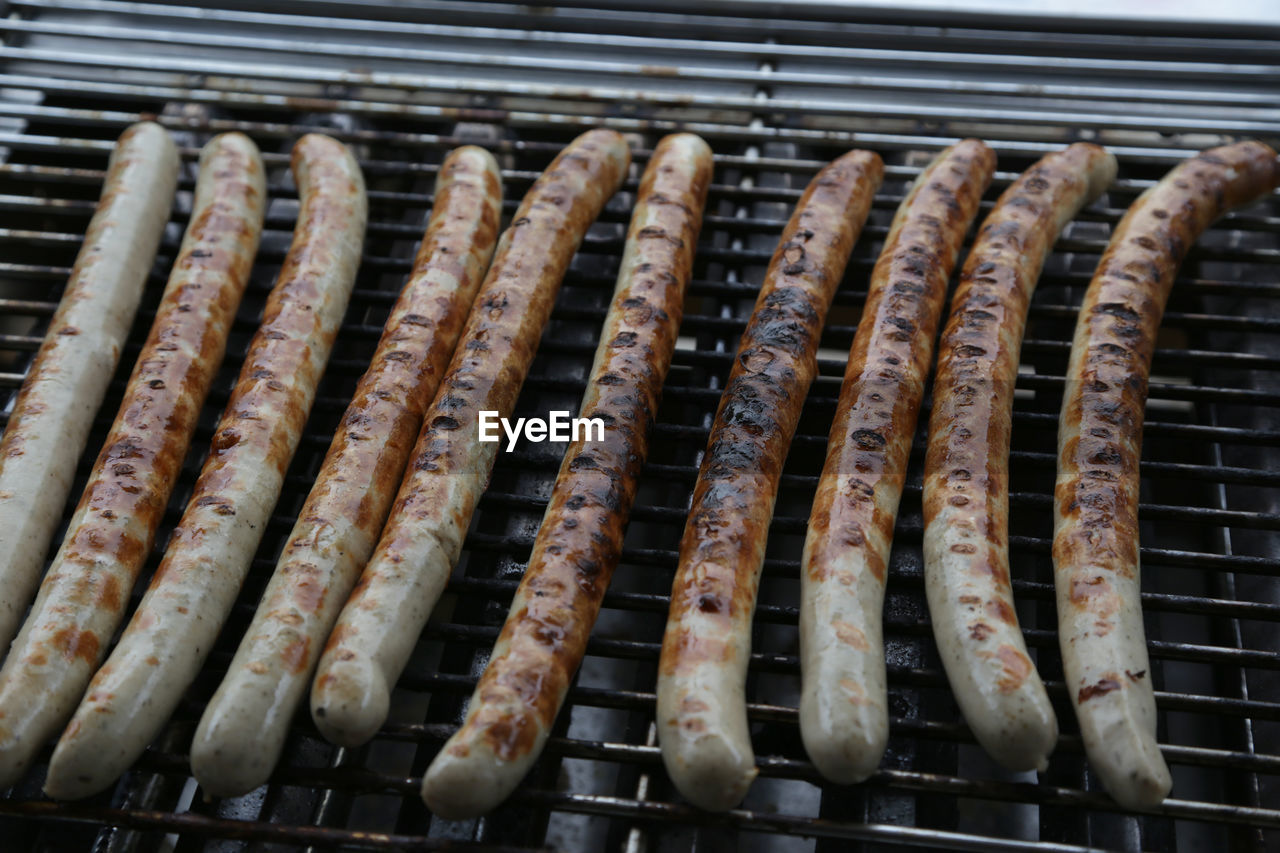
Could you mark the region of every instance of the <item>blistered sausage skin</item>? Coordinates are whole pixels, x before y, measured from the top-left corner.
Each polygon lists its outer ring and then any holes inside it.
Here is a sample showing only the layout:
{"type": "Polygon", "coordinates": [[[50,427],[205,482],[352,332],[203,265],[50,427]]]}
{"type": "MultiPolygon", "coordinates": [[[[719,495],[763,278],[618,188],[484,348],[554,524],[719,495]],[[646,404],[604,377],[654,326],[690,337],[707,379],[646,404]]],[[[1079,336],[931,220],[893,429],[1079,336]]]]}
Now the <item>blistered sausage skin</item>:
{"type": "Polygon", "coordinates": [[[823,168],[805,190],[782,234],[742,339],[714,420],[697,479],[682,540],[660,659],[657,689],[657,724],[664,765],[683,797],[707,810],[727,810],[741,801],[757,773],[747,726],[745,687],[752,621],[768,532],[782,468],[809,387],[816,372],[816,353],[825,317],[883,175],[883,163],[873,152],[851,151],[823,168]]]}
{"type": "Polygon", "coordinates": [[[578,439],[568,447],[525,573],[487,667],[474,692],[464,725],[444,745],[425,774],[422,797],[434,813],[449,820],[473,817],[491,810],[513,791],[539,756],[586,650],[587,641],[621,551],[626,524],[648,448],[648,436],[674,349],[712,168],[711,150],[698,136],[680,133],[660,141],[642,178],[611,307],[607,314],[581,408],[581,417],[603,420],[603,440],[578,439]]]}
{"type": "MultiPolygon", "coordinates": [[[[193,742],[192,761],[196,777],[209,793],[225,796],[243,794],[266,781],[283,748],[288,726],[309,685],[325,642],[379,533],[371,517],[374,501],[336,475],[313,489],[222,685],[205,711],[193,742]]],[[[498,349],[508,349],[513,360],[532,355],[542,323],[516,337],[509,326],[494,328],[476,321],[494,309],[483,300],[498,301],[506,289],[515,300],[522,294],[509,281],[518,275],[546,286],[537,292],[539,307],[549,309],[561,276],[584,231],[617,182],[596,186],[601,168],[620,181],[624,166],[603,167],[603,149],[614,140],[626,150],[616,133],[597,131],[559,160],[552,176],[538,186],[532,208],[522,211],[513,225],[517,234],[534,238],[512,241],[510,229],[499,244],[493,264],[468,318],[455,355],[469,356],[487,369],[493,362],[509,368],[511,362],[492,357],[498,349]],[[554,228],[525,227],[533,221],[555,220],[554,228]],[[571,194],[584,189],[587,202],[571,194]],[[555,239],[560,230],[572,231],[578,230],[555,239]]],[[[432,436],[445,422],[438,410],[440,394],[449,395],[452,366],[437,393],[437,403],[425,413],[423,429],[432,436]]],[[[423,468],[421,438],[410,459],[409,477],[423,468]]],[[[406,520],[400,530],[412,539],[417,520],[406,520]]],[[[393,510],[387,526],[396,527],[398,510],[393,510]]],[[[366,427],[347,418],[348,430],[366,427]]],[[[487,469],[474,488],[477,493],[487,477],[487,469]]],[[[473,414],[466,425],[475,434],[473,414]]],[[[397,584],[396,603],[405,590],[397,584]]],[[[507,374],[497,368],[494,381],[507,374]]]]}
{"type": "Polygon", "coordinates": [[[0,445],[0,657],[7,649],[36,590],[43,564],[74,478],[75,467],[124,346],[172,206],[179,168],[178,152],[168,133],[156,123],[144,122],[129,127],[119,139],[111,155],[102,193],[60,302],[16,400],[0,445]]]}
{"type": "Polygon", "coordinates": [[[227,336],[249,276],[261,233],[265,200],[264,172],[258,150],[247,137],[233,132],[216,137],[204,147],[191,218],[153,324],[127,385],[120,409],[93,468],[66,535],[0,674],[0,787],[7,787],[24,774],[37,751],[70,717],[121,618],[135,580],[146,559],[196,425],[198,414],[222,359],[227,336]]]}
{"type": "Polygon", "coordinates": [[[813,505],[802,560],[800,626],[801,673],[800,730],[808,755],[825,778],[845,784],[864,780],[876,770],[888,741],[888,716],[882,624],[885,579],[896,516],[946,290],[964,238],[995,169],[996,155],[980,140],[966,140],[941,152],[917,178],[896,214],[871,277],[866,305],[851,350],[830,434],[826,460],[813,505]]]}
{"type": "Polygon", "coordinates": [[[1045,260],[1064,225],[1111,184],[1117,170],[1114,157],[1097,145],[1078,143],[1040,159],[1006,189],[982,225],[964,265],[940,341],[926,456],[923,498],[926,591],[933,631],[947,677],[966,722],[987,753],[1010,770],[1044,770],[1058,736],[1057,719],[1025,644],[1014,609],[1008,559],[1008,464],[1014,387],[1028,306],[1045,260]]]}
{"type": "Polygon", "coordinates": [[[1078,317],[1060,419],[1053,550],[1060,641],[1067,691],[1074,706],[1089,762],[1114,800],[1131,809],[1158,806],[1171,789],[1171,778],[1156,741],[1156,712],[1140,603],[1139,534],[1139,463],[1147,385],[1157,330],[1180,262],[1200,234],[1224,212],[1266,196],[1280,181],[1275,152],[1262,143],[1248,142],[1205,151],[1175,167],[1163,180],[1136,199],[1114,231],[1089,286],[1078,317]]]}
{"type": "Polygon", "coordinates": [[[363,194],[352,194],[341,144],[325,136],[306,135],[294,146],[292,164],[301,202],[295,235],[213,439],[199,479],[150,586],[112,654],[95,675],[55,749],[45,784],[46,794],[63,800],[97,793],[118,778],[158,734],[195,677],[233,605],[281,489],[349,299],[359,261],[365,206],[363,194]]]}
{"type": "Polygon", "coordinates": [[[493,466],[499,444],[478,442],[478,412],[491,409],[509,417],[531,363],[563,277],[588,228],[625,177],[631,156],[623,137],[603,128],[579,136],[556,157],[527,193],[499,245],[446,374],[427,413],[385,529],[329,639],[312,688],[312,717],[330,740],[346,745],[368,741],[385,719],[391,692],[459,555],[466,530],[493,466]]]}

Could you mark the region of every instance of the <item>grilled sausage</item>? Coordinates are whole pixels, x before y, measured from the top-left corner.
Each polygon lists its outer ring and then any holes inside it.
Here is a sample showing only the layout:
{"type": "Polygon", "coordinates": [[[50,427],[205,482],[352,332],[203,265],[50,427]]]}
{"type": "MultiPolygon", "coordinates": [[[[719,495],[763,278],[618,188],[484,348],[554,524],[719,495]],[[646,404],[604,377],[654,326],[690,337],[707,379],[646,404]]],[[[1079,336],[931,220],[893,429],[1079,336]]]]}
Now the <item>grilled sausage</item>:
{"type": "Polygon", "coordinates": [[[825,317],[883,174],[883,164],[875,153],[852,150],[822,169],[809,185],[784,230],[741,342],[716,414],[698,476],[681,545],[659,665],[657,692],[657,723],[664,764],[675,785],[687,799],[707,810],[726,810],[740,802],[757,773],[747,727],[745,688],[751,625],[769,525],[783,464],[809,387],[816,372],[816,353],[825,317]]]}
{"type": "Polygon", "coordinates": [[[1028,306],[1046,258],[1064,225],[1112,182],[1117,168],[1114,157],[1097,145],[1078,143],[1042,158],[1009,186],[983,224],[964,265],[940,341],[927,448],[923,497],[926,595],[934,634],[947,676],[965,720],[987,753],[1010,770],[1043,770],[1058,738],[1057,721],[1040,677],[1028,655],[1014,608],[1008,562],[1008,464],[1014,387],[1028,306]]]}
{"type": "MultiPolygon", "coordinates": [[[[441,330],[440,345],[434,348],[428,361],[415,370],[420,382],[411,401],[406,401],[395,431],[387,443],[388,459],[376,482],[375,525],[363,531],[356,569],[366,561],[388,512],[422,423],[424,410],[428,407],[494,252],[501,211],[501,185],[497,165],[488,153],[474,146],[458,149],[443,165],[432,227],[441,229],[438,235],[428,234],[419,255],[416,291],[407,290],[397,314],[402,331],[383,339],[393,342],[406,335],[426,336],[433,325],[441,330]],[[451,294],[448,321],[428,320],[444,292],[451,294]],[[458,230],[459,214],[467,217],[467,230],[458,230]],[[469,252],[468,262],[462,267],[450,267],[469,252]],[[429,272],[436,267],[445,272],[429,272]]],[[[368,739],[383,720],[377,719],[366,737],[354,741],[347,733],[353,728],[348,716],[365,710],[364,693],[353,693],[369,681],[360,670],[354,678],[328,678],[331,655],[322,655],[312,697],[314,717],[323,735],[333,742],[352,745],[368,739]]],[[[386,370],[397,370],[393,346],[381,358],[386,370]]],[[[378,399],[371,393],[365,396],[373,404],[378,399]]]]}
{"type": "Polygon", "coordinates": [[[1139,463],[1147,383],[1158,326],[1178,267],[1187,250],[1211,222],[1231,208],[1257,200],[1280,183],[1280,168],[1271,149],[1255,141],[1208,150],[1182,163],[1134,202],[1114,231],[1083,300],[1072,348],[1060,421],[1053,552],[1061,650],[1068,693],[1075,708],[1089,762],[1110,794],[1126,808],[1148,808],[1160,804],[1171,788],[1171,778],[1156,741],[1156,713],[1140,605],[1138,525],[1139,463]]]}
{"type": "Polygon", "coordinates": [[[166,131],[155,123],[143,122],[128,128],[119,139],[111,156],[102,194],[56,312],[16,400],[0,448],[0,656],[7,649],[34,594],[44,561],[74,478],[75,467],[120,356],[172,206],[179,166],[177,149],[166,131]]]}
{"type": "Polygon", "coordinates": [[[497,445],[478,442],[478,413],[497,409],[504,418],[511,413],[568,265],[589,227],[625,176],[630,158],[624,139],[613,131],[599,130],[582,135],[562,152],[527,193],[499,247],[442,384],[426,416],[409,467],[379,543],[334,628],[312,688],[312,717],[329,740],[346,745],[367,742],[386,718],[390,690],[401,673],[459,552],[471,517],[494,464],[497,445]]]}
{"type": "MultiPolygon", "coordinates": [[[[206,790],[215,795],[240,795],[265,782],[283,747],[288,725],[314,670],[324,642],[375,540],[377,529],[368,517],[372,502],[335,476],[308,500],[227,675],[202,717],[192,748],[193,771],[206,790]]],[[[432,408],[427,413],[406,481],[387,527],[414,542],[418,517],[404,517],[405,490],[431,467],[431,449],[441,434],[465,432],[474,444],[474,415],[451,405],[474,379],[476,389],[497,386],[499,394],[514,399],[564,271],[584,232],[625,172],[626,152],[621,137],[611,131],[592,131],[563,153],[535,186],[502,241],[463,332],[462,341],[432,408]],[[521,289],[516,276],[529,276],[530,284],[521,289]],[[531,301],[535,310],[520,310],[531,301]]],[[[461,472],[440,478],[477,495],[489,471],[469,468],[475,479],[461,472]]],[[[393,598],[399,604],[411,594],[398,582],[393,598]]],[[[414,547],[427,548],[436,540],[426,533],[414,547]]],[[[482,456],[487,445],[474,445],[472,451],[482,456]]],[[[348,419],[348,429],[363,428],[348,419]]],[[[417,511],[437,508],[431,503],[417,511]]]]}
{"type": "Polygon", "coordinates": [[[995,168],[995,153],[979,140],[966,140],[942,152],[918,177],[899,208],[871,277],[862,319],[851,348],[803,550],[800,622],[801,673],[800,731],[808,754],[823,776],[840,783],[861,782],[876,770],[887,744],[888,722],[882,618],[886,571],[897,511],[947,285],[962,243],[995,168]]]}
{"type": "Polygon", "coordinates": [[[222,359],[228,333],[252,266],[262,228],[265,194],[263,167],[256,147],[247,137],[234,132],[216,137],[203,149],[192,216],[152,327],[129,380],[119,412],[98,457],[64,539],[0,674],[0,787],[8,787],[24,774],[37,750],[71,715],[123,614],[134,581],[152,547],[154,537],[189,444],[202,404],[222,359]]]}
{"type": "Polygon", "coordinates": [[[159,733],[197,673],[234,603],[282,486],[350,296],[360,256],[367,207],[349,155],[341,144],[325,136],[307,135],[294,146],[292,163],[301,202],[294,238],[215,434],[201,475],[146,594],[109,659],[101,667],[55,749],[44,790],[57,799],[79,798],[98,792],[118,778],[159,733]]]}
{"type": "Polygon", "coordinates": [[[487,667],[474,692],[464,725],[443,747],[424,776],[423,799],[435,814],[448,819],[468,818],[487,812],[509,796],[540,754],[586,648],[587,640],[620,555],[625,527],[647,451],[647,433],[653,421],[674,348],[712,167],[711,151],[697,135],[681,134],[666,137],[657,147],[641,181],[612,305],[606,318],[581,409],[582,418],[600,418],[604,426],[602,441],[575,440],[566,452],[525,573],[487,667]]]}

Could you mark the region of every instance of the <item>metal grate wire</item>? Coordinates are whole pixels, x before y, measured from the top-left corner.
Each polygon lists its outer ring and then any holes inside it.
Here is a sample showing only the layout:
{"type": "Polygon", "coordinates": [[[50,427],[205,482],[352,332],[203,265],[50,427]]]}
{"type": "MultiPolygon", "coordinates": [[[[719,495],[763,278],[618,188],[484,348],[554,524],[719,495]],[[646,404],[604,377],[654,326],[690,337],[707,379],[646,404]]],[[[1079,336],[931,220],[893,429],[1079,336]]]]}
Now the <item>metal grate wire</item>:
{"type": "MultiPolygon", "coordinates": [[[[293,139],[319,129],[355,145],[370,186],[370,225],[360,279],[302,444],[243,593],[210,661],[162,736],[112,791],[82,803],[54,804],[41,797],[42,766],[0,801],[6,850],[217,850],[303,848],[727,850],[962,849],[1260,849],[1280,845],[1280,420],[1280,200],[1228,215],[1191,253],[1173,293],[1156,356],[1143,460],[1144,601],[1163,745],[1175,777],[1174,798],[1149,815],[1119,810],[1090,776],[1061,679],[1049,554],[1056,417],[1076,308],[1112,226],[1133,198],[1178,160],[1203,147],[1243,137],[1280,140],[1280,25],[1176,31],[1166,26],[969,15],[946,27],[919,19],[802,3],[784,20],[770,4],[715,2],[528,7],[509,4],[302,2],[157,5],[98,0],[17,0],[0,26],[0,424],[57,301],[91,212],[113,138],[141,116],[156,117],[177,135],[186,163],[174,212],[131,339],[79,469],[83,480],[113,416],[189,212],[196,151],[214,132],[246,131],[264,151],[271,197],[262,251],[151,565],[180,513],[290,237],[297,205],[286,163],[293,139]],[[415,795],[422,771],[459,719],[518,582],[564,447],[529,444],[501,456],[453,578],[396,692],[392,719],[369,746],[348,751],[327,746],[302,712],[271,784],[243,798],[205,801],[189,777],[186,752],[201,710],[226,667],[409,266],[429,210],[436,167],[453,145],[478,140],[502,163],[508,214],[553,153],[580,131],[603,122],[632,135],[640,168],[661,134],[682,127],[701,133],[716,151],[716,170],[681,334],[623,557],[579,676],[546,754],[515,798],[485,820],[435,821],[415,795]],[[1021,620],[1065,732],[1047,774],[1008,774],[986,759],[959,718],[934,649],[923,599],[920,496],[922,438],[919,434],[895,540],[885,612],[892,737],[881,771],[862,786],[826,785],[806,759],[797,730],[799,552],[829,424],[871,266],[906,185],[936,149],[965,134],[987,138],[1001,158],[987,203],[1040,154],[1081,138],[1106,144],[1121,158],[1120,181],[1072,224],[1057,245],[1032,305],[1014,416],[1011,546],[1021,620]],[[761,777],[741,808],[721,817],[702,814],[681,803],[662,771],[652,727],[657,656],[675,557],[700,450],[758,283],[790,206],[818,166],[854,146],[877,150],[889,168],[829,319],[815,381],[784,474],[756,619],[748,700],[761,777]]],[[[592,229],[568,276],[516,414],[577,408],[616,270],[638,170],[592,229]]]]}

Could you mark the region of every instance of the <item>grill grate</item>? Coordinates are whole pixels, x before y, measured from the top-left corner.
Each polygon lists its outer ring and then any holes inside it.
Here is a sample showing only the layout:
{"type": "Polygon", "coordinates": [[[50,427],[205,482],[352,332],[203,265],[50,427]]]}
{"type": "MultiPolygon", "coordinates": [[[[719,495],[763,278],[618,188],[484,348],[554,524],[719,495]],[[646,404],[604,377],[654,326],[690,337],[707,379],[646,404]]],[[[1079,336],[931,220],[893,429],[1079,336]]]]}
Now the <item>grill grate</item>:
{"type": "MultiPolygon", "coordinates": [[[[1141,507],[1147,625],[1164,748],[1175,778],[1174,798],[1150,815],[1120,811],[1089,775],[1061,678],[1049,553],[1057,410],[1076,308],[1112,226],[1139,191],[1192,151],[1242,136],[1280,139],[1280,108],[1274,92],[1280,25],[1174,27],[971,15],[944,29],[921,17],[799,4],[780,20],[770,4],[720,2],[543,8],[504,4],[297,2],[165,6],[98,0],[11,0],[0,27],[0,422],[53,310],[97,195],[111,141],[141,115],[155,115],[178,136],[185,162],[179,196],[135,329],[81,464],[76,495],[113,416],[189,213],[195,151],[213,132],[245,130],[264,150],[271,202],[255,272],[151,564],[180,512],[291,235],[297,203],[286,169],[290,143],[305,130],[324,130],[356,146],[370,186],[370,227],[357,289],[296,459],[244,591],[211,659],[163,735],[112,791],[80,804],[52,804],[41,797],[42,767],[0,801],[6,849],[184,850],[301,847],[690,850],[878,850],[887,845],[984,850],[1263,848],[1280,844],[1280,537],[1280,203],[1276,198],[1223,219],[1190,255],[1170,301],[1150,386],[1141,507]],[[681,334],[623,556],[580,673],[545,756],[513,800],[485,820],[453,823],[433,820],[415,794],[426,764],[459,721],[527,558],[564,447],[529,444],[501,456],[452,581],[396,692],[391,721],[368,747],[332,749],[301,714],[271,785],[245,797],[205,802],[188,775],[186,752],[202,707],[218,684],[409,266],[428,213],[437,163],[460,141],[485,143],[502,163],[509,214],[542,167],[575,134],[602,121],[633,136],[640,165],[661,134],[680,127],[702,133],[716,152],[716,170],[681,334]],[[988,762],[960,720],[935,653],[924,606],[920,546],[921,435],[902,504],[885,607],[892,739],[880,772],[863,786],[825,785],[805,758],[797,729],[799,552],[843,368],[879,245],[907,183],[936,149],[965,134],[987,138],[1001,158],[989,201],[1041,153],[1082,138],[1107,144],[1121,160],[1120,181],[1067,229],[1047,267],[1031,310],[1014,418],[1011,545],[1021,620],[1065,732],[1046,775],[1011,774],[988,762]],[[784,474],[757,613],[747,697],[761,775],[741,810],[710,817],[681,804],[662,771],[652,724],[657,657],[676,552],[697,463],[738,337],[788,210],[819,165],[859,145],[885,157],[887,177],[830,316],[815,382],[784,474]]],[[[587,237],[563,289],[516,414],[577,408],[612,285],[635,185],[634,175],[587,237]]]]}

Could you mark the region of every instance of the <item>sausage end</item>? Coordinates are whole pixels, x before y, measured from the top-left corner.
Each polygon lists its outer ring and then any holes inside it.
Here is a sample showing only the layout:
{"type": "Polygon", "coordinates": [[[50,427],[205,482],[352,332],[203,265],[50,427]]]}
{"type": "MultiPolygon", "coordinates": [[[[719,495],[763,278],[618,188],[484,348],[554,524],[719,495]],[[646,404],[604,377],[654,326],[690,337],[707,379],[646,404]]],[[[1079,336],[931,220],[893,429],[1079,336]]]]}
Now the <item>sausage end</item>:
{"type": "Polygon", "coordinates": [[[677,748],[663,748],[662,755],[668,774],[676,788],[684,798],[703,810],[717,812],[727,811],[740,804],[758,773],[750,747],[744,751],[731,737],[722,732],[707,730],[691,741],[677,735],[676,740],[681,741],[677,748]]]}
{"type": "Polygon", "coordinates": [[[532,758],[524,762],[504,762],[494,759],[491,754],[486,755],[487,760],[478,760],[477,751],[488,753],[481,747],[473,747],[464,755],[457,755],[446,745],[433,761],[424,777],[421,792],[422,799],[434,815],[446,820],[463,820],[475,818],[487,813],[506,800],[517,787],[532,764],[532,758]]]}
{"type": "Polygon", "coordinates": [[[311,690],[311,711],[314,722],[326,740],[339,746],[350,747],[360,746],[373,738],[389,713],[390,696],[387,683],[381,669],[370,660],[358,658],[321,666],[311,690]]]}
{"type": "Polygon", "coordinates": [[[128,769],[128,764],[122,767],[110,757],[100,754],[90,757],[77,754],[80,750],[64,738],[58,743],[50,763],[42,791],[52,799],[66,801],[83,799],[107,789],[128,769]]]}
{"type": "Polygon", "coordinates": [[[283,746],[283,742],[272,752],[270,743],[263,743],[259,738],[244,735],[228,737],[211,732],[206,720],[202,720],[191,747],[190,761],[192,773],[206,795],[220,797],[242,796],[265,784],[283,746]]]}

